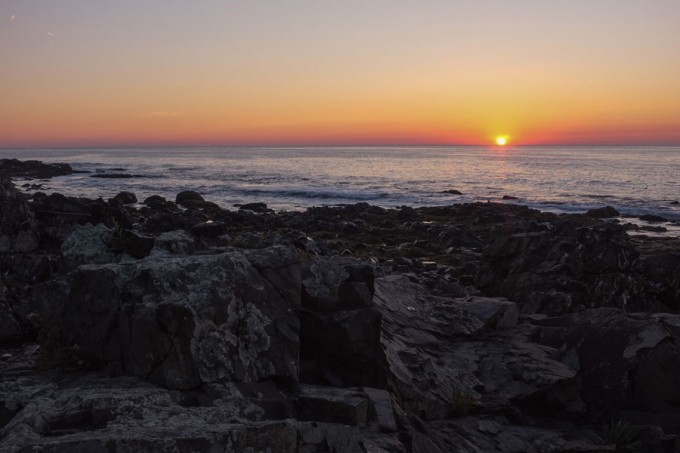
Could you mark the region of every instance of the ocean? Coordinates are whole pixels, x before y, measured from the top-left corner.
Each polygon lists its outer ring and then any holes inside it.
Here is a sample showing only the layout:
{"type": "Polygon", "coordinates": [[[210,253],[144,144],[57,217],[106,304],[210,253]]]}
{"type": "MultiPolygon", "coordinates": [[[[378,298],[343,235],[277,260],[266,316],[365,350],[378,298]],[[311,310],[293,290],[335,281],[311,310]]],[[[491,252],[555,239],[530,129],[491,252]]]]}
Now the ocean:
{"type": "MultiPolygon", "coordinates": [[[[680,146],[535,147],[403,147],[239,147],[205,148],[194,147],[95,149],[0,149],[0,157],[70,163],[78,173],[41,182],[43,193],[59,192],[74,196],[110,198],[122,190],[134,191],[140,200],[155,194],[174,200],[175,195],[182,190],[195,190],[227,209],[236,204],[259,201],[276,210],[296,210],[314,206],[366,202],[384,207],[445,205],[464,202],[491,201],[517,203],[550,212],[584,212],[589,209],[610,205],[626,215],[637,216],[651,213],[668,219],[672,228],[680,225],[680,146]],[[92,175],[118,173],[132,176],[120,179],[97,178],[92,175]],[[516,197],[516,200],[503,200],[503,196],[516,197]],[[462,194],[447,193],[454,189],[462,194]]],[[[22,186],[26,181],[17,180],[17,185],[22,186]]]]}

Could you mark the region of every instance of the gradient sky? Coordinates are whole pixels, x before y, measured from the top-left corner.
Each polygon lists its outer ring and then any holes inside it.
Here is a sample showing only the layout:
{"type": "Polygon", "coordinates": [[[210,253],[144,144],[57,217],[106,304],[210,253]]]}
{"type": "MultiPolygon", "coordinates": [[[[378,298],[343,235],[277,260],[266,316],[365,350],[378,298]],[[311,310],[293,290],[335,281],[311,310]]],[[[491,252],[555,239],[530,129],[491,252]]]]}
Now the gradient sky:
{"type": "Polygon", "coordinates": [[[680,0],[477,0],[473,1],[433,0],[162,0],[2,0],[0,7],[0,147],[273,144],[486,144],[503,134],[516,144],[680,143],[680,0]]]}

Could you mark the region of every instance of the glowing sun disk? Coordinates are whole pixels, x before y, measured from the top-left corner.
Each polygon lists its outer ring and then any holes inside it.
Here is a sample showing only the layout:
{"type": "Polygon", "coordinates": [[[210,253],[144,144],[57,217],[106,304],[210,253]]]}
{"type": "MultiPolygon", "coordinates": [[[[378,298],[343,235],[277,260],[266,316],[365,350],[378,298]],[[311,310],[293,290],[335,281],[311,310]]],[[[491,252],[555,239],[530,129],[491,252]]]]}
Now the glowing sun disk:
{"type": "Polygon", "coordinates": [[[496,138],[496,143],[498,146],[502,146],[506,145],[507,141],[506,137],[504,137],[500,136],[496,138]]]}

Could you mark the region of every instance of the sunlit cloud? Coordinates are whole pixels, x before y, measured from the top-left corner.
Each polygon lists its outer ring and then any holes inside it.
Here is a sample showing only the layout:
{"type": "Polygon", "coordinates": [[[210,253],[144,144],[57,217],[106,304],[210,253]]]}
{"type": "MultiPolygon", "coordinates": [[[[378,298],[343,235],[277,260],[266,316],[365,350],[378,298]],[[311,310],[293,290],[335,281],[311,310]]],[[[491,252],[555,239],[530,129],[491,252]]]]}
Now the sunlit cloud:
{"type": "Polygon", "coordinates": [[[153,112],[149,112],[144,116],[149,117],[178,117],[186,115],[186,112],[174,111],[151,111],[153,112]]]}

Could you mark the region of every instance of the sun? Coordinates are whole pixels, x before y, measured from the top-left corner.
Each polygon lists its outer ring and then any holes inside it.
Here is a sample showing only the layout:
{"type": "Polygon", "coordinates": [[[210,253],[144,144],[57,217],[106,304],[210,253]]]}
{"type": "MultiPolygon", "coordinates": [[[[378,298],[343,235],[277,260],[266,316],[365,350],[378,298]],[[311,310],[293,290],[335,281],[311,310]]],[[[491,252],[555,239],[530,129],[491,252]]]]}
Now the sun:
{"type": "Polygon", "coordinates": [[[498,136],[496,139],[496,144],[499,146],[505,146],[507,143],[507,138],[503,136],[498,136]]]}

